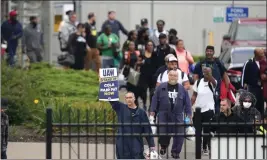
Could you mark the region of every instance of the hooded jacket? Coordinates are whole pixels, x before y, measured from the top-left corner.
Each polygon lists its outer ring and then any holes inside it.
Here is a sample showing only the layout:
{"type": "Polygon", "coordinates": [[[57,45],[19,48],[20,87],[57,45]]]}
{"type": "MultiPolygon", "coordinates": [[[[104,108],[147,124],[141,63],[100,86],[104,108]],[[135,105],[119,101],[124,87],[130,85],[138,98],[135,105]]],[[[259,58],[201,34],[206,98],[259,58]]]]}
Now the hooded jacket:
{"type": "Polygon", "coordinates": [[[23,34],[22,41],[22,49],[24,50],[26,49],[28,51],[41,51],[43,48],[44,41],[43,40],[43,33],[40,27],[40,25],[38,25],[34,28],[31,23],[29,25],[25,27],[23,34]]]}
{"type": "Polygon", "coordinates": [[[77,31],[75,24],[71,23],[69,20],[65,20],[65,21],[62,27],[61,28],[61,33],[60,31],[59,35],[60,33],[59,38],[61,46],[62,49],[66,49],[67,47],[69,36],[73,33],[77,31]]]}

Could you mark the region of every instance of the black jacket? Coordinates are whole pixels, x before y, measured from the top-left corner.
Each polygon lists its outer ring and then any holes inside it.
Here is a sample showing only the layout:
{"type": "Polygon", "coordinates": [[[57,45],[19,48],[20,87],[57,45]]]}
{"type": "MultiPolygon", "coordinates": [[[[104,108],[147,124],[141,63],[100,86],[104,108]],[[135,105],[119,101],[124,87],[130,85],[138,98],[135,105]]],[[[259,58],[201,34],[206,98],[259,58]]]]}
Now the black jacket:
{"type": "Polygon", "coordinates": [[[211,131],[213,132],[220,133],[238,133],[243,132],[242,128],[241,128],[237,125],[230,126],[232,125],[227,126],[221,125],[220,127],[219,123],[238,123],[243,122],[237,114],[233,113],[232,113],[228,116],[227,117],[224,113],[220,112],[222,113],[215,115],[211,121],[211,122],[215,122],[217,124],[218,122],[218,125],[213,127],[211,127],[211,131]]]}
{"type": "Polygon", "coordinates": [[[255,59],[253,58],[254,59],[249,59],[244,65],[242,75],[241,85],[244,86],[244,84],[246,84],[252,87],[261,87],[261,85],[259,85],[260,80],[261,82],[260,76],[260,72],[259,68],[256,63],[255,59]]]}
{"type": "Polygon", "coordinates": [[[106,20],[103,24],[101,30],[101,31],[103,34],[106,26],[106,25],[110,25],[112,30],[112,33],[116,34],[119,38],[120,37],[119,33],[120,29],[123,33],[123,34],[127,35],[128,33],[128,32],[121,23],[120,21],[116,20],[113,21],[115,22],[112,22],[108,20],[106,20]]]}
{"type": "Polygon", "coordinates": [[[177,59],[177,56],[175,50],[168,45],[166,45],[166,48],[162,48],[161,45],[158,45],[155,50],[155,54],[153,54],[154,57],[152,58],[154,59],[153,62],[155,62],[155,66],[157,69],[162,66],[165,65],[165,56],[169,54],[173,54],[177,59]]]}

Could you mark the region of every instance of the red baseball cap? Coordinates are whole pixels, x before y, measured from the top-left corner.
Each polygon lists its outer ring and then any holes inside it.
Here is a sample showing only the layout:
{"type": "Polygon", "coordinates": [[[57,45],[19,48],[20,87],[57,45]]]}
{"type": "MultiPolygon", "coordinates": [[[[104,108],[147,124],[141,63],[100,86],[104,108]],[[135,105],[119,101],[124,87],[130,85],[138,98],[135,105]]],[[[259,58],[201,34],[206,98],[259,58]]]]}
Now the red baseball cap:
{"type": "Polygon", "coordinates": [[[18,14],[16,10],[13,10],[9,12],[9,16],[14,17],[12,16],[17,16],[18,14]]]}

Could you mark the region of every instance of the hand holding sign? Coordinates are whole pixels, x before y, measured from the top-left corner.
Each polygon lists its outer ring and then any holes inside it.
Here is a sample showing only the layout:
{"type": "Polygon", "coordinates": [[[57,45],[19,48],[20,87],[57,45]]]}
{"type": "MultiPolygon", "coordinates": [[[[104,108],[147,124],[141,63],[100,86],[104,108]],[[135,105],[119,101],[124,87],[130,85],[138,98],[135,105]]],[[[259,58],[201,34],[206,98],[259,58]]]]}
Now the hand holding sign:
{"type": "Polygon", "coordinates": [[[99,100],[102,101],[119,101],[118,84],[118,78],[117,69],[115,68],[106,68],[104,69],[100,69],[100,79],[99,96],[99,100]]]}

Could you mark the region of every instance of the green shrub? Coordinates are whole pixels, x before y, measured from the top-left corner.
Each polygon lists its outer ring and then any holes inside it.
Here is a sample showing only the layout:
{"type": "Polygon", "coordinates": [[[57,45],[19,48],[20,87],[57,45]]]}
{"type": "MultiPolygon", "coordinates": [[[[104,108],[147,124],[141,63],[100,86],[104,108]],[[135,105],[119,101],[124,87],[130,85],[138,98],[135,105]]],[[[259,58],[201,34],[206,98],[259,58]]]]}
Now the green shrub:
{"type": "Polygon", "coordinates": [[[205,58],[204,54],[203,56],[193,56],[193,58],[195,62],[196,63],[201,61],[205,59],[205,58]]]}
{"type": "Polygon", "coordinates": [[[74,123],[77,119],[77,109],[80,109],[80,122],[85,122],[87,109],[90,117],[89,122],[91,122],[95,117],[93,116],[95,109],[97,113],[102,113],[96,116],[99,123],[104,123],[104,121],[111,122],[114,118],[114,114],[109,104],[105,102],[98,102],[98,92],[99,86],[98,77],[93,71],[84,71],[64,70],[58,69],[46,63],[32,64],[30,70],[23,70],[16,68],[10,68],[3,63],[1,64],[2,74],[1,96],[7,98],[10,102],[8,112],[10,119],[10,123],[15,125],[26,124],[39,130],[42,132],[45,127],[45,110],[47,106],[53,107],[53,121],[59,124],[60,110],[63,117],[62,122],[69,122],[66,119],[70,109],[72,114],[71,117],[74,123]],[[39,100],[38,104],[34,104],[34,100],[39,100]],[[103,113],[105,109],[106,115],[105,117],[103,113]]]}

